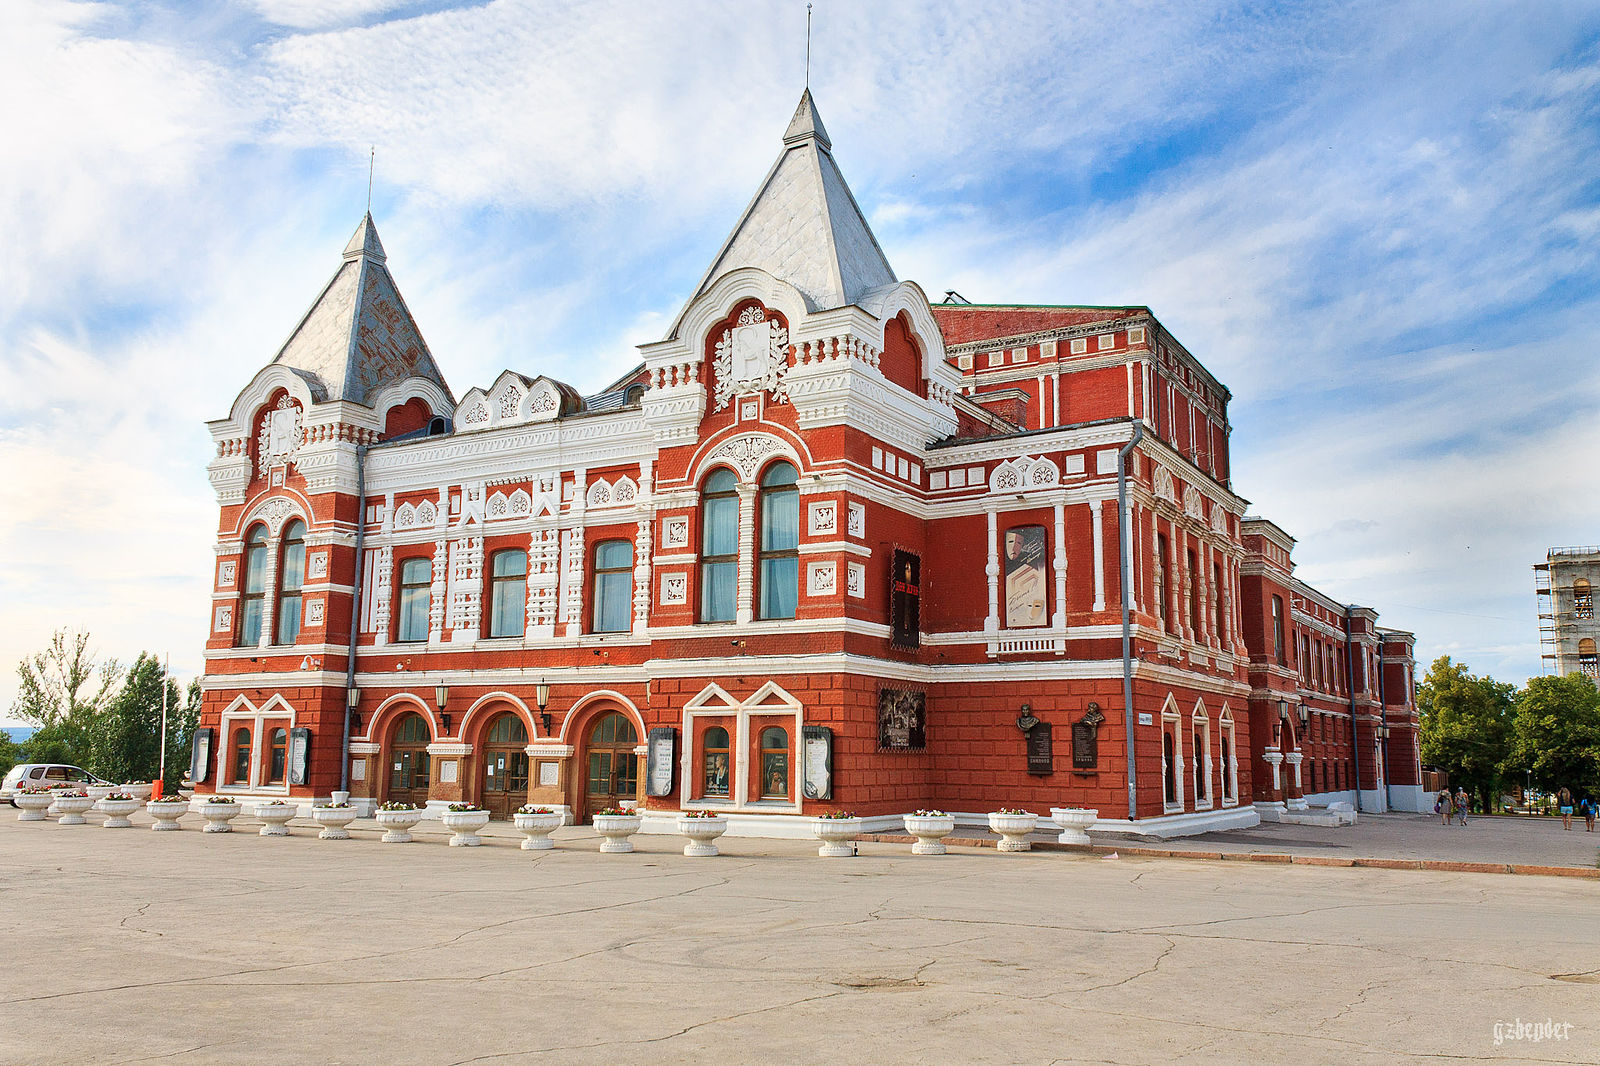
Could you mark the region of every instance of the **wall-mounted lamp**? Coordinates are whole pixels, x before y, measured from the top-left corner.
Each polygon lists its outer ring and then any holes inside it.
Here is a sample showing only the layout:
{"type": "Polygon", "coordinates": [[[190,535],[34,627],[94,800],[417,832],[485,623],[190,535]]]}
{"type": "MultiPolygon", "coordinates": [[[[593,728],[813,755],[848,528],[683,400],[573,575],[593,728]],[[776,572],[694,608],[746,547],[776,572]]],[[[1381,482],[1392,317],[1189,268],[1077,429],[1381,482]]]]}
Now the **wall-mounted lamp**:
{"type": "Polygon", "coordinates": [[[536,700],[544,733],[548,736],[551,732],[552,724],[551,716],[546,709],[548,705],[550,696],[550,685],[542,680],[536,686],[536,700]]]}
{"type": "Polygon", "coordinates": [[[449,695],[449,689],[447,685],[440,684],[435,687],[436,700],[438,708],[442,711],[447,707],[449,695]]]}
{"type": "Polygon", "coordinates": [[[358,707],[361,694],[359,688],[355,687],[351,687],[347,689],[347,708],[353,711],[358,707]]]}
{"type": "Polygon", "coordinates": [[[1302,703],[1298,707],[1299,719],[1302,725],[1308,724],[1310,713],[1309,709],[1306,704],[1302,703]]]}
{"type": "Polygon", "coordinates": [[[1279,698],[1278,702],[1279,718],[1280,722],[1287,722],[1289,717],[1287,700],[1279,698]]]}

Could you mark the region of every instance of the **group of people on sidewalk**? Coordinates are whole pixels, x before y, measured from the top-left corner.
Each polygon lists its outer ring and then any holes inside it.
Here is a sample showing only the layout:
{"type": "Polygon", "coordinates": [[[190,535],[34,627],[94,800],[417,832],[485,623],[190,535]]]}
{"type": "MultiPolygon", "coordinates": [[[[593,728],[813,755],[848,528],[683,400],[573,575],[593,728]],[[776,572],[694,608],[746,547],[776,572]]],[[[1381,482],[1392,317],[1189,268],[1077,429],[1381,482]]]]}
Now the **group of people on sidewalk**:
{"type": "Polygon", "coordinates": [[[1594,800],[1587,796],[1583,797],[1575,806],[1571,790],[1563,786],[1557,796],[1557,802],[1565,830],[1570,830],[1574,807],[1583,818],[1588,832],[1594,832],[1597,814],[1600,810],[1594,800]]]}
{"type": "Polygon", "coordinates": [[[1453,793],[1446,787],[1439,792],[1435,805],[1435,813],[1441,815],[1443,825],[1449,826],[1455,818],[1455,824],[1466,825],[1470,806],[1470,800],[1464,788],[1460,787],[1453,793]]]}
{"type": "MultiPolygon", "coordinates": [[[[1557,794],[1557,807],[1563,823],[1563,829],[1570,830],[1575,811],[1583,818],[1587,832],[1594,832],[1597,818],[1600,813],[1600,804],[1586,795],[1575,802],[1571,790],[1563,786],[1557,794]]],[[[1453,824],[1466,825],[1470,806],[1469,796],[1463,787],[1458,787],[1453,794],[1446,786],[1437,795],[1434,812],[1441,816],[1441,823],[1446,826],[1453,824]]]]}

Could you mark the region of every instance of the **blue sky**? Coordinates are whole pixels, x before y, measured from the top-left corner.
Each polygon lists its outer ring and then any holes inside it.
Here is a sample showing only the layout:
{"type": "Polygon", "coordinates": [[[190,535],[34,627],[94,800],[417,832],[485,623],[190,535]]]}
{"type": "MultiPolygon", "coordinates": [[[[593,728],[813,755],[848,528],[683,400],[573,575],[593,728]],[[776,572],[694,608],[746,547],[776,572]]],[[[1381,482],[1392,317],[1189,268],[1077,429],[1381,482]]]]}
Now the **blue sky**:
{"type": "MultiPolygon", "coordinates": [[[[1589,4],[821,3],[816,8],[812,85],[843,169],[899,276],[980,302],[1145,303],[1233,390],[1235,488],[1298,539],[1299,573],[1335,598],[1378,607],[1385,623],[1416,630],[1421,658],[1447,653],[1512,682],[1540,670],[1530,567],[1549,545],[1600,542],[1595,319],[1600,316],[1600,10],[1589,4]]],[[[803,81],[803,3],[453,3],[344,0],[95,4],[10,0],[0,7],[0,100],[0,115],[0,463],[10,490],[0,514],[0,663],[13,663],[62,625],[89,629],[106,655],[166,650],[185,675],[201,668],[215,515],[205,426],[270,357],[333,270],[365,204],[369,145],[378,149],[373,208],[397,280],[457,394],[511,366],[596,389],[637,360],[633,345],[660,337],[772,161],[803,81]]],[[[0,716],[15,692],[9,672],[0,681],[0,716]]]]}

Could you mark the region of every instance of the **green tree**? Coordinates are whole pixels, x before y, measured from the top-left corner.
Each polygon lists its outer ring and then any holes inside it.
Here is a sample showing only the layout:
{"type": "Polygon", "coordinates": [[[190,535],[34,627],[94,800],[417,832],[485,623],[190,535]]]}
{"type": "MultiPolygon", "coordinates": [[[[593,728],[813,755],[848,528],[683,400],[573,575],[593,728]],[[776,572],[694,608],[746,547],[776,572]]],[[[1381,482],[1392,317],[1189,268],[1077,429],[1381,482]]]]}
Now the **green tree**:
{"type": "Polygon", "coordinates": [[[1470,674],[1466,666],[1443,656],[1435,660],[1416,692],[1420,724],[1422,761],[1446,770],[1452,783],[1464,788],[1479,801],[1481,810],[1494,810],[1507,762],[1513,751],[1515,686],[1470,674]]]}
{"type": "MultiPolygon", "coordinates": [[[[128,671],[121,687],[105,707],[92,713],[81,712],[85,735],[84,754],[95,773],[117,782],[151,780],[158,774],[161,755],[161,734],[164,667],[154,654],[141,653],[128,671]]],[[[167,737],[169,766],[174,740],[181,746],[188,743],[184,728],[186,712],[178,684],[168,676],[165,681],[168,721],[167,737]]]]}
{"type": "Polygon", "coordinates": [[[96,712],[105,707],[120,684],[123,673],[114,659],[99,663],[89,646],[90,634],[62,629],[56,631],[45,649],[26,658],[18,666],[20,685],[11,709],[13,715],[43,728],[58,725],[83,711],[96,712]]]}
{"type": "Polygon", "coordinates": [[[1514,724],[1514,749],[1507,768],[1530,772],[1534,783],[1547,791],[1556,791],[1564,785],[1577,794],[1600,795],[1600,692],[1590,678],[1576,673],[1564,677],[1548,676],[1533,677],[1517,696],[1514,724]]]}
{"type": "Polygon", "coordinates": [[[8,733],[0,733],[0,776],[6,774],[17,764],[23,761],[20,748],[8,733]]]}
{"type": "Polygon", "coordinates": [[[64,719],[38,729],[20,745],[20,762],[33,763],[63,763],[82,766],[86,763],[84,735],[80,716],[75,719],[64,719]]]}

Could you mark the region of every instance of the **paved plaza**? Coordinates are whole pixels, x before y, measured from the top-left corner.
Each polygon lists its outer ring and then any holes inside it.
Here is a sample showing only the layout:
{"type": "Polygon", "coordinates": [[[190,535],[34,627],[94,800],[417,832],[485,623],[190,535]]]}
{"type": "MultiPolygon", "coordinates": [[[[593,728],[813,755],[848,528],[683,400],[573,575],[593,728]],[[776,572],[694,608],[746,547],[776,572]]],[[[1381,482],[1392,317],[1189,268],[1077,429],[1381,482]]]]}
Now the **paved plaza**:
{"type": "Polygon", "coordinates": [[[559,830],[557,851],[529,854],[501,831],[479,849],[447,848],[438,832],[407,845],[381,845],[370,831],[344,842],[320,841],[308,822],[287,839],[259,839],[242,818],[230,835],[148,830],[0,821],[0,878],[7,981],[0,993],[0,1063],[203,1063],[832,1062],[1387,1063],[1399,1060],[1600,1062],[1600,900],[1594,880],[1442,873],[959,849],[942,858],[913,858],[902,844],[864,843],[857,859],[819,860],[805,841],[727,840],[721,858],[685,859],[675,837],[637,837],[635,855],[602,856],[586,827],[559,830]],[[1517,1021],[1570,1024],[1562,1039],[1518,1040],[1517,1021]]]}

